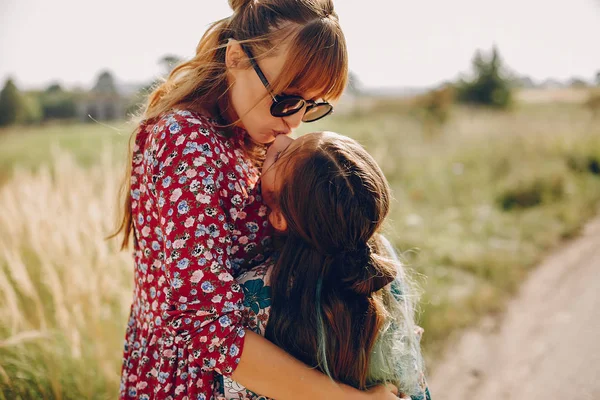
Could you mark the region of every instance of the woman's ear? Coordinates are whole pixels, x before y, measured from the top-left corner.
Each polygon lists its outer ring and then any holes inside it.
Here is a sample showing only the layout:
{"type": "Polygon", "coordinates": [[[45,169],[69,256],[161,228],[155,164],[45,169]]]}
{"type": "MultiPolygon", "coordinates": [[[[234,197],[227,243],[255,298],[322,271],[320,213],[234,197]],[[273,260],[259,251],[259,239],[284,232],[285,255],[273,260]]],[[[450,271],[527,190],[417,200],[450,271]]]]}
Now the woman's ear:
{"type": "Polygon", "coordinates": [[[285,232],[287,229],[287,222],[284,216],[281,211],[277,210],[272,210],[269,215],[269,221],[276,231],[285,232]]]}
{"type": "Polygon", "coordinates": [[[225,62],[227,69],[236,69],[240,68],[245,57],[245,54],[240,44],[237,40],[233,39],[229,39],[226,49],[226,55],[225,62]]]}

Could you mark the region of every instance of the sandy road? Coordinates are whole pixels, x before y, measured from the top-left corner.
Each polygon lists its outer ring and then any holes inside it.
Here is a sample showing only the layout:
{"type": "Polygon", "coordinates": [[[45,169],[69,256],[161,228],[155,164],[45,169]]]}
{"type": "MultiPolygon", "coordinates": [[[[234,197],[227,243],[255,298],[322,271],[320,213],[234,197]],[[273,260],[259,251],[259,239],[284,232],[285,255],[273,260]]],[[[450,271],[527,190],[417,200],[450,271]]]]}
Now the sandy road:
{"type": "Polygon", "coordinates": [[[498,321],[484,320],[479,327],[466,332],[447,353],[434,370],[429,379],[433,400],[456,399],[510,400],[515,399],[561,399],[600,400],[600,217],[586,225],[582,235],[551,255],[531,273],[516,297],[509,304],[505,315],[498,321]]]}

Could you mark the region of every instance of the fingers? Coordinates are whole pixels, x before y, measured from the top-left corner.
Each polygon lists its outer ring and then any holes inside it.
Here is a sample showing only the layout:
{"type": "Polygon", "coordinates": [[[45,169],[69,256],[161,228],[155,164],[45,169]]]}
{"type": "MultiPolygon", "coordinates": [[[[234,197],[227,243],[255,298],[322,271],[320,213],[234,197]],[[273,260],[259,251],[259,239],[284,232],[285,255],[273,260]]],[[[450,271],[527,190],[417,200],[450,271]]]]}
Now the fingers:
{"type": "Polygon", "coordinates": [[[398,388],[394,385],[390,383],[387,383],[385,386],[387,390],[392,392],[394,395],[398,396],[398,388]]]}

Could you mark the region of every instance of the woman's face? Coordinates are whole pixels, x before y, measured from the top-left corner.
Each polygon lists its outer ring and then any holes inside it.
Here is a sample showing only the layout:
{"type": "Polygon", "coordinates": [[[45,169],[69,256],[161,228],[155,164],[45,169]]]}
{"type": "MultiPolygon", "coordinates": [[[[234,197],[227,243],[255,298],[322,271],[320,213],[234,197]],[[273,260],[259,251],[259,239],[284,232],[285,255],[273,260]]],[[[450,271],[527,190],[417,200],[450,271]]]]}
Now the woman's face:
{"type": "MultiPolygon", "coordinates": [[[[239,126],[247,131],[254,141],[264,144],[273,142],[279,135],[288,135],[301,124],[305,109],[287,117],[273,117],[269,111],[272,104],[272,98],[255,71],[248,61],[245,53],[238,42],[231,40],[228,46],[226,60],[229,82],[231,86],[230,93],[230,98],[234,111],[240,119],[239,126]]],[[[281,73],[285,63],[287,54],[286,46],[281,44],[281,50],[274,56],[257,59],[257,63],[269,82],[275,82],[281,73]]],[[[313,99],[314,93],[298,93],[292,87],[285,93],[299,95],[306,99],[313,99]]]]}

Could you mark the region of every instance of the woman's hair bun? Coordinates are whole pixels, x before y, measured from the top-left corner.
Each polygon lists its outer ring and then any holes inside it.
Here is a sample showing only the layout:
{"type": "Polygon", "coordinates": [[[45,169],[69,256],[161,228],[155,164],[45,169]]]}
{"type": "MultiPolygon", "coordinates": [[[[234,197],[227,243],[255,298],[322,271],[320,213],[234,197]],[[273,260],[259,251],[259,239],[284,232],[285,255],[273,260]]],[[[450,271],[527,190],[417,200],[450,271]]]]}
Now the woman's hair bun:
{"type": "Polygon", "coordinates": [[[236,12],[243,7],[250,3],[254,1],[255,0],[229,0],[229,4],[231,8],[234,12],[236,12]]]}

